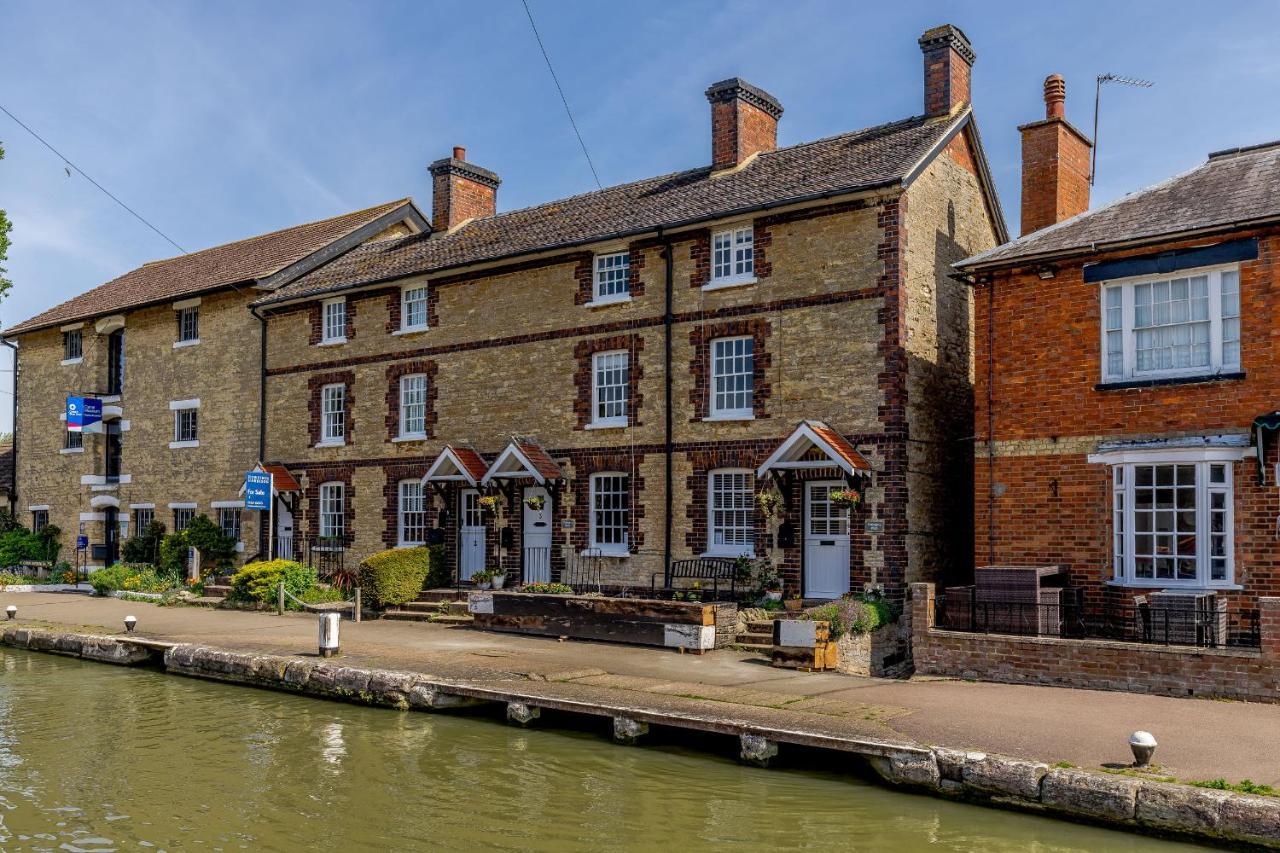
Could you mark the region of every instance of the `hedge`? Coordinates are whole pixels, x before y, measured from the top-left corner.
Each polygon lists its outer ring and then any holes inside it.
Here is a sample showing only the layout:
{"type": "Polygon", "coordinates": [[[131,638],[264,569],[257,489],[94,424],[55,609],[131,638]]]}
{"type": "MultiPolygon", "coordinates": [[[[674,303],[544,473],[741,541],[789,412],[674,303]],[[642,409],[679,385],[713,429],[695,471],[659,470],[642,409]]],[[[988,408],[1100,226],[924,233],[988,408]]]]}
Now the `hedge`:
{"type": "Polygon", "coordinates": [[[290,560],[277,559],[270,561],[261,561],[248,564],[231,578],[231,598],[238,601],[271,603],[276,601],[278,584],[284,581],[286,591],[295,596],[301,597],[317,585],[317,575],[315,569],[290,560]]]}
{"type": "Polygon", "coordinates": [[[398,606],[415,599],[430,578],[432,587],[448,582],[447,571],[444,567],[443,545],[391,549],[374,554],[361,561],[359,572],[362,595],[374,605],[382,608],[398,606]]]}

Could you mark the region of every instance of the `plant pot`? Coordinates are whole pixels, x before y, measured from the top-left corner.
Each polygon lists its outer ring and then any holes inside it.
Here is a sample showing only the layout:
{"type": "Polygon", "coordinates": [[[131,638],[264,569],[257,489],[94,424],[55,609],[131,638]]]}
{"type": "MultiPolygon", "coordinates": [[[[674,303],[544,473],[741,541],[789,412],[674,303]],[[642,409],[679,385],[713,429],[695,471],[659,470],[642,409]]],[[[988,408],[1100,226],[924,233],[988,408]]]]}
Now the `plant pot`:
{"type": "Polygon", "coordinates": [[[491,588],[491,581],[487,580],[482,581],[476,581],[475,583],[476,589],[481,590],[487,590],[491,588]]]}
{"type": "Polygon", "coordinates": [[[795,613],[800,612],[803,608],[803,599],[789,599],[784,602],[785,609],[789,613],[795,613]]]}
{"type": "Polygon", "coordinates": [[[505,574],[500,574],[491,579],[492,588],[496,590],[504,587],[506,579],[505,574]]]}
{"type": "Polygon", "coordinates": [[[766,601],[778,602],[782,601],[782,590],[766,590],[764,596],[766,601]]]}

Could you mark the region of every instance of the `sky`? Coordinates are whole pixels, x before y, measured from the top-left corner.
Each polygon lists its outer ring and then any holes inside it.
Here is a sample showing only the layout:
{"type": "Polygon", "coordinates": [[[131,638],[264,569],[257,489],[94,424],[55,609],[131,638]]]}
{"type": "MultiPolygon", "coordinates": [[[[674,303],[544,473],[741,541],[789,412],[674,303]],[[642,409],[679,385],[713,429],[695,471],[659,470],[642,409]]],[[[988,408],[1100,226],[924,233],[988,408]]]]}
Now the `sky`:
{"type": "MultiPolygon", "coordinates": [[[[463,144],[469,160],[501,175],[500,212],[594,189],[594,182],[519,0],[452,2],[102,2],[0,0],[0,103],[182,247],[191,251],[408,195],[430,212],[429,163],[463,144]]],[[[1018,125],[1043,117],[1042,80],[1055,71],[1067,79],[1067,118],[1091,134],[1095,77],[1108,72],[1153,80],[1151,89],[1105,88],[1094,206],[1194,167],[1211,151],[1280,138],[1275,92],[1280,64],[1274,41],[1280,2],[1223,2],[1206,15],[1203,2],[905,2],[877,4],[816,0],[622,3],[528,0],[600,179],[607,186],[709,163],[710,120],[704,89],[713,82],[737,75],[774,94],[784,106],[778,144],[793,144],[919,114],[922,110],[922,58],[915,40],[926,28],[949,21],[965,30],[977,54],[973,83],[974,107],[1010,229],[1017,233],[1020,158],[1018,125]]],[[[149,261],[178,251],[59,160],[5,115],[0,114],[0,203],[14,223],[7,273],[16,286],[0,307],[0,327],[11,325],[149,261]]],[[[0,367],[0,431],[10,430],[11,368],[5,350],[0,367]]]]}

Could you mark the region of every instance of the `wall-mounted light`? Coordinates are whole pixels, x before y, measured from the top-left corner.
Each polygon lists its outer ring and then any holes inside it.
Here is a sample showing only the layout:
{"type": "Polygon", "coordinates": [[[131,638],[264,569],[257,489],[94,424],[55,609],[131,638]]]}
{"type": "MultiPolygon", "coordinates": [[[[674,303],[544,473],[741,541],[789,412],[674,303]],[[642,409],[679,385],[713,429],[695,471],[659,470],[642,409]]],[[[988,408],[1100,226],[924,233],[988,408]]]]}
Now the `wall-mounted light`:
{"type": "Polygon", "coordinates": [[[1056,267],[1050,264],[1047,264],[1039,266],[1036,271],[1039,278],[1043,280],[1048,280],[1053,279],[1056,275],[1057,271],[1056,267]]]}

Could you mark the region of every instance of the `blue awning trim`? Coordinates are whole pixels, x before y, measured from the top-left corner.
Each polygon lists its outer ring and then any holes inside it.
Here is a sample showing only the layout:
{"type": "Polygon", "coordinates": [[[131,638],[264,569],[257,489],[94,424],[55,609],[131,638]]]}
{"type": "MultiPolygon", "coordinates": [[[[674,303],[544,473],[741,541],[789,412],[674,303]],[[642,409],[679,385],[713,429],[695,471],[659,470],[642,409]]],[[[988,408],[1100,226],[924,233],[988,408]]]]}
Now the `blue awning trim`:
{"type": "Polygon", "coordinates": [[[1244,238],[1201,248],[1176,250],[1087,265],[1083,269],[1083,278],[1086,283],[1095,283],[1115,279],[1154,274],[1167,274],[1181,270],[1258,259],[1258,243],[1256,238],[1244,238]]]}

